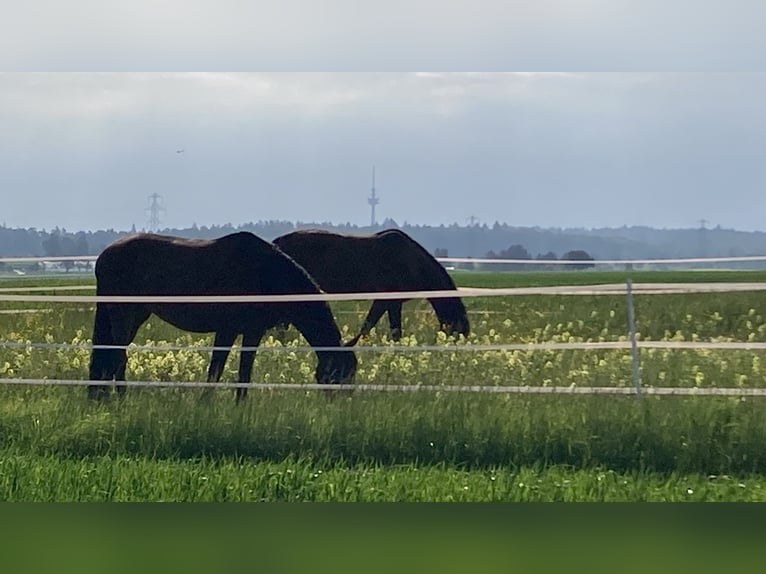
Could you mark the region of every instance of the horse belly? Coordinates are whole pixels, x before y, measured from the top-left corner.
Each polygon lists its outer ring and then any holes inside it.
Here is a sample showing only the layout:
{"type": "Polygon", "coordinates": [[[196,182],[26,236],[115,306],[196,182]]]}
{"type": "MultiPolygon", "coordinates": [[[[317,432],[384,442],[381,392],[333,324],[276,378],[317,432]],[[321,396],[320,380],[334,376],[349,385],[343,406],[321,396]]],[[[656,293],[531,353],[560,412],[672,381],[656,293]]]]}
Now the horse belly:
{"type": "Polygon", "coordinates": [[[170,304],[153,306],[150,310],[160,318],[180,329],[188,331],[204,333],[208,332],[225,331],[240,333],[250,330],[258,319],[258,310],[254,305],[234,304],[227,305],[211,304],[170,304]]]}

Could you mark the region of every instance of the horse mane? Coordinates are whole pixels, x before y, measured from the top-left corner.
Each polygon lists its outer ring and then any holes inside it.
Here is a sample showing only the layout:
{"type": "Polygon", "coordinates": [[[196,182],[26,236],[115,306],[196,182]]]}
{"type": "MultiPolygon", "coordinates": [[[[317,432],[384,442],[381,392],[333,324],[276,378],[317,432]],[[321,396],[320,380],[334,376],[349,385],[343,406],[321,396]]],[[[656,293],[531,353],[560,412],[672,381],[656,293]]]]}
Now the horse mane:
{"type": "MultiPolygon", "coordinates": [[[[304,267],[273,243],[265,240],[250,232],[245,231],[241,231],[221,237],[218,241],[227,240],[235,240],[242,243],[247,242],[246,249],[251,253],[255,252],[263,256],[271,256],[273,260],[278,262],[298,278],[302,279],[304,283],[303,287],[298,285],[298,289],[306,289],[297,291],[291,287],[290,292],[301,293],[322,293],[322,290],[314,278],[308,273],[304,267]]],[[[329,309],[329,305],[325,304],[329,309]]]]}

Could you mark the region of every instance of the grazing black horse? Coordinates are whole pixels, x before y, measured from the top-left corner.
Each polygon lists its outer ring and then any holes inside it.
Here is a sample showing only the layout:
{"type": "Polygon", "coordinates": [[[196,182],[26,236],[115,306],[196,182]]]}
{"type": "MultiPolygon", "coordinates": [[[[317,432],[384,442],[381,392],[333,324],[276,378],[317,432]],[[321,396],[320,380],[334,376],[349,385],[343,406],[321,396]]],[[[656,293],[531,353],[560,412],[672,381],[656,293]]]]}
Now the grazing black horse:
{"type": "MultiPolygon", "coordinates": [[[[240,232],[212,240],[196,240],[149,234],[138,234],[117,240],[103,251],[96,261],[97,295],[187,296],[202,295],[318,294],[320,290],[306,271],[273,245],[250,233],[240,232]]],[[[198,332],[215,332],[215,346],[228,348],[213,351],[207,381],[219,382],[230,348],[240,333],[243,347],[256,347],[266,331],[279,323],[293,323],[313,347],[341,347],[340,333],[327,302],[314,302],[242,303],[115,303],[101,302],[97,303],[92,345],[128,345],[151,313],[184,330],[198,332]]],[[[356,357],[352,351],[318,350],[317,383],[341,383],[351,380],[356,370],[356,357]]],[[[94,349],[91,356],[89,378],[93,381],[124,381],[127,358],[125,349],[94,349]]],[[[240,358],[239,382],[249,382],[256,351],[242,349],[240,358]]],[[[107,396],[109,387],[105,385],[89,385],[89,397],[98,399],[107,396]]],[[[246,388],[237,388],[237,401],[246,396],[246,388]]],[[[126,386],[117,384],[118,393],[123,394],[126,386]]]]}
{"type": "MultiPolygon", "coordinates": [[[[443,266],[418,243],[400,230],[390,228],[368,236],[353,236],[315,230],[300,230],[275,238],[274,243],[307,270],[323,290],[330,293],[345,292],[376,292],[456,289],[455,284],[443,266]]],[[[429,299],[443,330],[448,333],[468,335],[470,327],[465,307],[459,297],[429,299]]],[[[401,336],[401,312],[404,299],[374,301],[359,333],[353,341],[368,333],[384,313],[388,314],[392,338],[397,341],[401,336]]]]}

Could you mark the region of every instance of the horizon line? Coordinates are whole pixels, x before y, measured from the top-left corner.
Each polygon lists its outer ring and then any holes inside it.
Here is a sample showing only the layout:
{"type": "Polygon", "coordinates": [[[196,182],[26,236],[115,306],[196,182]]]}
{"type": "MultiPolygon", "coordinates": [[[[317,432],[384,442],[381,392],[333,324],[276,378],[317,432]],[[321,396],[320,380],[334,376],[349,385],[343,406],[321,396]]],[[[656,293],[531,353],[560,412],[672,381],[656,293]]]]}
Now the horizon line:
{"type": "MultiPolygon", "coordinates": [[[[625,224],[618,226],[557,226],[521,225],[498,221],[471,224],[455,222],[434,224],[430,223],[415,223],[406,221],[400,224],[392,218],[387,218],[381,223],[374,225],[345,222],[289,220],[276,219],[252,221],[238,224],[229,222],[221,224],[215,223],[199,225],[196,221],[185,227],[163,227],[154,233],[160,233],[198,229],[207,229],[224,228],[239,229],[249,226],[287,224],[297,227],[314,226],[350,227],[358,229],[381,229],[389,227],[404,228],[426,228],[455,227],[465,229],[477,228],[484,229],[491,229],[497,226],[518,229],[542,231],[590,231],[632,229],[648,229],[654,231],[693,231],[749,233],[753,234],[766,233],[766,230],[749,230],[718,226],[710,227],[657,227],[646,224],[625,224]]],[[[9,230],[33,230],[45,233],[49,233],[57,230],[69,234],[107,232],[128,233],[149,232],[145,226],[140,228],[133,223],[130,229],[119,229],[111,227],[79,229],[75,231],[63,226],[56,226],[51,228],[30,226],[26,227],[10,226],[3,222],[0,229],[9,230]]]]}

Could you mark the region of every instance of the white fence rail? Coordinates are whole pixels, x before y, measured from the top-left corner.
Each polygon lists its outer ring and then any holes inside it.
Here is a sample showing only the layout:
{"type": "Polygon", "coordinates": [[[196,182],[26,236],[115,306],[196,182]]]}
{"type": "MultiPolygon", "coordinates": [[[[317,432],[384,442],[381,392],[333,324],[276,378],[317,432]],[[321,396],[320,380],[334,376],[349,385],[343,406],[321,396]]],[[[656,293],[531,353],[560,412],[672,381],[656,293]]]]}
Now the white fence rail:
{"type": "MultiPolygon", "coordinates": [[[[633,283],[629,281],[625,284],[508,288],[460,288],[457,293],[453,290],[374,293],[332,293],[288,295],[186,296],[105,296],[83,295],[28,295],[40,291],[81,291],[94,289],[93,285],[0,288],[0,302],[99,303],[147,303],[152,302],[175,303],[271,303],[303,301],[332,301],[461,297],[484,297],[530,295],[588,295],[627,296],[628,309],[632,308],[634,295],[738,292],[766,290],[765,282],[675,283],[633,283]]],[[[756,351],[766,350],[766,342],[707,342],[637,341],[634,321],[628,316],[628,341],[559,343],[527,343],[492,345],[453,345],[356,347],[355,352],[486,351],[543,350],[632,349],[634,387],[562,387],[466,385],[461,386],[423,385],[359,385],[350,388],[365,390],[398,391],[433,390],[444,391],[514,393],[625,394],[766,396],[766,389],[675,388],[641,387],[638,348],[747,350],[756,351]]],[[[766,256],[745,257],[617,261],[611,260],[587,261],[594,264],[692,263],[699,262],[766,261],[766,256]]],[[[130,386],[191,388],[195,387],[236,388],[240,384],[166,382],[126,382],[130,386]]],[[[0,384],[28,385],[88,385],[90,381],[35,379],[0,379],[0,384]]],[[[454,258],[442,258],[446,262],[573,264],[583,261],[486,260],[454,258]]],[[[0,346],[32,348],[80,348],[84,346],[59,343],[32,343],[0,340],[0,346]]],[[[328,385],[250,384],[247,388],[311,390],[315,388],[328,389],[328,385]]],[[[170,345],[127,346],[132,350],[215,350],[212,346],[186,347],[170,345]]],[[[258,352],[301,351],[318,350],[310,347],[258,347],[258,352]]],[[[35,258],[0,258],[4,261],[35,258]]],[[[110,348],[126,348],[122,346],[104,346],[110,348]]],[[[54,258],[61,261],[74,258],[54,258]]]]}
{"type": "Polygon", "coordinates": [[[691,258],[667,258],[623,260],[619,259],[587,259],[573,260],[513,259],[454,257],[437,257],[436,259],[443,263],[466,264],[515,264],[548,266],[553,265],[602,265],[631,267],[637,265],[667,265],[690,264],[735,263],[760,262],[766,261],[766,255],[750,256],[705,257],[691,258]]]}
{"type": "MultiPolygon", "coordinates": [[[[395,345],[354,346],[354,353],[402,353],[406,354],[424,352],[490,352],[513,351],[555,351],[578,350],[631,350],[633,345],[632,341],[585,341],[581,342],[555,342],[494,344],[395,345]]],[[[123,345],[100,345],[64,343],[44,343],[0,340],[0,347],[23,349],[57,350],[112,349],[135,351],[178,351],[211,352],[216,350],[253,351],[260,353],[301,353],[319,351],[348,351],[347,347],[273,346],[264,346],[252,347],[236,345],[232,347],[218,347],[211,345],[179,345],[175,344],[123,345]]],[[[640,349],[766,351],[766,342],[712,341],[670,341],[636,340],[636,346],[640,349]]]]}
{"type": "MultiPolygon", "coordinates": [[[[635,389],[629,387],[604,387],[554,386],[425,385],[416,384],[406,385],[373,384],[353,385],[305,384],[283,383],[237,383],[126,381],[120,381],[120,385],[137,388],[226,389],[244,388],[263,391],[320,391],[331,392],[335,391],[372,392],[437,392],[554,395],[558,394],[579,395],[636,395],[635,389]]],[[[644,387],[642,393],[648,395],[673,396],[715,396],[760,397],[766,396],[766,388],[709,388],[687,387],[644,387]]],[[[0,379],[0,384],[10,385],[63,386],[85,386],[94,384],[94,381],[63,379],[0,379]]],[[[105,384],[104,380],[96,384],[105,384]]]]}
{"type": "MultiPolygon", "coordinates": [[[[423,298],[486,297],[529,295],[604,295],[621,296],[626,294],[626,284],[598,284],[588,285],[537,287],[489,288],[460,288],[456,290],[433,290],[386,292],[328,293],[269,295],[214,295],[210,296],[194,295],[175,296],[71,295],[29,295],[20,293],[30,291],[41,291],[39,287],[13,287],[0,290],[0,302],[112,303],[276,303],[310,301],[355,301],[413,299],[423,298]]],[[[706,282],[702,283],[633,283],[631,289],[634,294],[682,294],[766,290],[766,282],[706,282]]],[[[52,286],[41,290],[52,291],[95,289],[95,286],[67,286],[59,288],[52,286]]]]}

